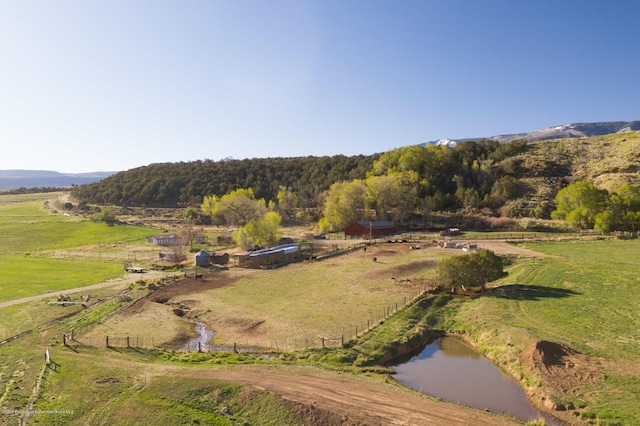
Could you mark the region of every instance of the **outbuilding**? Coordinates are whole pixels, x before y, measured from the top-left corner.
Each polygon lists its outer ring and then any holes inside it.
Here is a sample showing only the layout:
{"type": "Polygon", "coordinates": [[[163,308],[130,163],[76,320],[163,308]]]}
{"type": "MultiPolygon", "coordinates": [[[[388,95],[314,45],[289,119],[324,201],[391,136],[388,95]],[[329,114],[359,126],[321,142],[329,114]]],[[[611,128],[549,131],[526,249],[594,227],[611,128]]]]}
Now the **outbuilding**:
{"type": "Polygon", "coordinates": [[[212,263],[218,265],[225,265],[229,263],[229,258],[230,260],[229,254],[226,252],[214,252],[212,256],[212,263]]]}
{"type": "Polygon", "coordinates": [[[394,234],[398,232],[397,227],[392,222],[379,220],[377,221],[362,221],[353,223],[347,226],[344,231],[346,237],[354,237],[367,238],[370,236],[374,236],[390,234],[394,234]]]}
{"type": "Polygon", "coordinates": [[[197,266],[206,267],[210,266],[211,262],[211,254],[204,250],[200,250],[199,252],[195,254],[195,265],[197,266]]]}
{"type": "Polygon", "coordinates": [[[257,268],[273,267],[279,265],[302,259],[302,252],[299,244],[288,244],[276,246],[271,248],[258,250],[237,255],[238,265],[242,267],[257,268]]]}

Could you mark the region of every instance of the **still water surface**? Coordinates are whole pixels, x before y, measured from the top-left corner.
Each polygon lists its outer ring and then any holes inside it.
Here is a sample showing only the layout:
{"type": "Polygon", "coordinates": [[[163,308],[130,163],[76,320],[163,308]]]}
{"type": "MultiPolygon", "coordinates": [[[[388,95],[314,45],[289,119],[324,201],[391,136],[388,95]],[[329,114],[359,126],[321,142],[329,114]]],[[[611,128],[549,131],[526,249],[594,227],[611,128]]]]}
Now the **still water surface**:
{"type": "Polygon", "coordinates": [[[479,409],[487,409],[493,412],[505,414],[526,421],[543,418],[547,425],[563,425],[559,421],[536,410],[529,402],[522,388],[469,345],[455,338],[443,337],[426,346],[422,352],[407,362],[394,367],[396,380],[408,387],[426,394],[446,400],[479,409]]]}

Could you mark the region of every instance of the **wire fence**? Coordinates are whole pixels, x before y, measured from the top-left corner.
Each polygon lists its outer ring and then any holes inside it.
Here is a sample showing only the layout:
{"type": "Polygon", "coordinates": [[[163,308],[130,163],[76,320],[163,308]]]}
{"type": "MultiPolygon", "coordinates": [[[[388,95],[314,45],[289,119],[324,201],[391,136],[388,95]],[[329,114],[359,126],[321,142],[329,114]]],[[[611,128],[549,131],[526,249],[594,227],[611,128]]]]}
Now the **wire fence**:
{"type": "Polygon", "coordinates": [[[161,250],[130,250],[120,251],[98,250],[63,249],[42,250],[38,249],[33,253],[37,256],[48,257],[54,257],[77,258],[97,260],[110,260],[133,261],[154,261],[160,258],[161,250]]]}
{"type": "MultiPolygon", "coordinates": [[[[394,314],[413,302],[430,289],[426,285],[404,296],[396,302],[370,312],[370,316],[358,323],[342,327],[342,330],[319,334],[303,336],[298,335],[279,339],[273,339],[267,342],[262,338],[246,338],[242,341],[234,342],[232,346],[222,346],[209,343],[215,332],[206,329],[204,324],[200,323],[196,326],[196,331],[199,336],[191,340],[179,349],[173,349],[179,352],[230,352],[243,353],[277,351],[295,351],[325,348],[338,348],[343,347],[350,341],[356,339],[375,327],[394,314]]],[[[159,336],[128,336],[125,330],[121,335],[96,337],[92,336],[77,336],[73,329],[71,333],[63,336],[65,345],[76,343],[99,348],[123,348],[168,349],[161,343],[165,340],[159,336]]]]}

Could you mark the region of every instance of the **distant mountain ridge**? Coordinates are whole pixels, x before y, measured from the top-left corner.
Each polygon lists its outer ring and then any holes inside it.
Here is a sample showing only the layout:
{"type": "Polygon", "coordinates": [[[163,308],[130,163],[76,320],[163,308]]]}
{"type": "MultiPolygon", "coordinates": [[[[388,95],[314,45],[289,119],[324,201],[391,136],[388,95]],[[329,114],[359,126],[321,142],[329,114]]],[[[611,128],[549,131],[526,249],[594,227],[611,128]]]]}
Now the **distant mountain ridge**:
{"type": "Polygon", "coordinates": [[[54,171],[40,170],[0,170],[0,190],[5,190],[23,188],[56,187],[66,187],[74,185],[80,185],[97,182],[117,172],[99,172],[77,173],[62,173],[54,171]]]}
{"type": "Polygon", "coordinates": [[[436,141],[428,142],[428,144],[454,146],[459,143],[484,139],[490,139],[502,143],[507,143],[514,140],[523,139],[532,142],[541,140],[575,138],[596,136],[640,130],[640,121],[619,121],[616,122],[576,123],[555,126],[527,133],[507,134],[486,137],[458,139],[441,139],[436,141]]]}

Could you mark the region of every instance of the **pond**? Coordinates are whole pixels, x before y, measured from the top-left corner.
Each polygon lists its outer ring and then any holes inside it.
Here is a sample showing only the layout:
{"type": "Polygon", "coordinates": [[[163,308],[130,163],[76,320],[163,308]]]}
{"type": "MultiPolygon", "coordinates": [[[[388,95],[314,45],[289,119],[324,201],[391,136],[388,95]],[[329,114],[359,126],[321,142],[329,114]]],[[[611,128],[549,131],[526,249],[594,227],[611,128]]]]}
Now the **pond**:
{"type": "Polygon", "coordinates": [[[563,425],[560,421],[537,410],[528,400],[522,388],[469,345],[453,337],[442,337],[427,345],[421,353],[404,363],[394,366],[396,373],[394,377],[399,382],[410,388],[429,395],[475,408],[503,414],[525,421],[544,419],[547,425],[563,425]]]}

